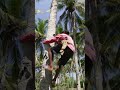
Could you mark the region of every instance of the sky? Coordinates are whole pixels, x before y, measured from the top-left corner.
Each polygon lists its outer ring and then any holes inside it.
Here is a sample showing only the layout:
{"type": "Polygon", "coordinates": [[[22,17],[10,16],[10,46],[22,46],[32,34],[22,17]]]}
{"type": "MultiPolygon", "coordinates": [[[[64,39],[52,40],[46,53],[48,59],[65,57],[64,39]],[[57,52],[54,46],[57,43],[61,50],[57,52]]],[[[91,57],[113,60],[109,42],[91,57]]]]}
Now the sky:
{"type": "MultiPolygon", "coordinates": [[[[38,19],[38,18],[44,20],[49,19],[50,11],[51,4],[52,0],[40,0],[40,1],[35,3],[35,10],[39,13],[36,13],[35,18],[36,22],[38,19]]],[[[60,16],[64,10],[60,10],[62,11],[57,12],[57,22],[60,16]]]]}
{"type": "Polygon", "coordinates": [[[42,0],[40,1],[35,3],[35,9],[40,11],[39,12],[39,14],[38,12],[35,16],[36,21],[38,18],[43,19],[48,19],[49,18],[49,14],[48,10],[50,9],[51,3],[52,0],[42,0]]]}
{"type": "MultiPolygon", "coordinates": [[[[35,20],[37,24],[38,19],[47,20],[49,19],[50,12],[50,8],[51,6],[52,0],[40,0],[38,1],[34,0],[36,1],[35,4],[35,9],[37,13],[35,15],[35,20]]],[[[57,23],[61,14],[63,13],[64,9],[62,10],[57,12],[57,19],[56,23],[57,23]]],[[[78,0],[83,3],[86,1],[84,0],[78,0]]]]}
{"type": "MultiPolygon", "coordinates": [[[[38,18],[45,20],[50,18],[49,17],[50,12],[49,12],[52,0],[40,0],[40,1],[35,3],[35,11],[36,9],[38,13],[35,14],[35,19],[37,22],[38,18]]],[[[60,15],[62,14],[63,10],[61,12],[60,10],[57,14],[57,20],[58,20],[60,15]]],[[[75,73],[71,73],[70,77],[74,77],[75,81],[76,79],[76,74],[75,73]]],[[[80,2],[84,2],[86,0],[80,0],[80,2]]]]}
{"type": "MultiPolygon", "coordinates": [[[[50,18],[49,17],[50,12],[49,12],[52,0],[40,0],[40,1],[35,3],[35,9],[38,10],[36,11],[40,13],[36,13],[35,18],[37,22],[38,18],[45,20],[50,18]]],[[[61,12],[60,10],[57,14],[57,20],[58,20],[60,15],[62,14],[63,10],[61,12]]],[[[85,2],[85,0],[78,0],[81,2],[85,2]]]]}

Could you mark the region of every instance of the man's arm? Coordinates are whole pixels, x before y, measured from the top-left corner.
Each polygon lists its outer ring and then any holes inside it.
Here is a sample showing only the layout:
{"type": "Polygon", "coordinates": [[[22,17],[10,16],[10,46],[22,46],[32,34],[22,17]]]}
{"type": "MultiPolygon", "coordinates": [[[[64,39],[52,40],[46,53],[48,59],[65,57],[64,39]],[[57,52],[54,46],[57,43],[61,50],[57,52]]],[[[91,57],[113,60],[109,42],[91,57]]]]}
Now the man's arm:
{"type": "Polygon", "coordinates": [[[52,43],[57,41],[56,37],[54,37],[49,40],[44,40],[43,43],[46,44],[52,43]]]}
{"type": "Polygon", "coordinates": [[[66,39],[66,38],[59,34],[49,40],[44,40],[43,43],[46,44],[53,43],[54,42],[58,43],[61,42],[61,41],[66,39]]]}

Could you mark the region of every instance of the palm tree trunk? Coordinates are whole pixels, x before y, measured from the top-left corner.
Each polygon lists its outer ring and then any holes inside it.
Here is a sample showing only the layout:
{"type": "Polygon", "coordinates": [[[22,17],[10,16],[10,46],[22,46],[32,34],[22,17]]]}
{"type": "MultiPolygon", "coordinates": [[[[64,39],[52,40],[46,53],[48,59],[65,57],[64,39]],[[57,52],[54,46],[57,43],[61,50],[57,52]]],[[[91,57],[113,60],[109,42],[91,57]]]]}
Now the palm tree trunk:
{"type": "MultiPolygon", "coordinates": [[[[56,30],[56,23],[57,9],[57,0],[52,0],[51,8],[50,12],[50,16],[48,25],[48,29],[46,37],[46,39],[49,39],[54,36],[52,35],[55,34],[56,30]]],[[[42,68],[42,72],[44,72],[41,74],[45,76],[42,76],[42,78],[40,86],[40,90],[52,90],[51,83],[52,85],[52,72],[44,69],[45,68],[42,68]]],[[[46,45],[45,48],[46,52],[50,46],[46,45]]],[[[49,61],[48,59],[46,63],[49,63],[49,61]]],[[[53,46],[53,44],[50,45],[53,46]]]]}
{"type": "Polygon", "coordinates": [[[80,74],[79,70],[78,59],[78,53],[76,47],[76,29],[75,20],[75,16],[73,16],[73,26],[74,24],[73,29],[73,33],[74,41],[76,52],[74,53],[74,57],[76,68],[76,72],[77,84],[77,90],[81,90],[80,80],[80,76],[79,72],[80,74]]]}
{"type": "Polygon", "coordinates": [[[50,39],[53,35],[54,33],[55,35],[56,29],[56,23],[57,9],[57,0],[52,0],[51,8],[50,13],[49,21],[48,26],[47,36],[46,39],[50,39]]]}
{"type": "Polygon", "coordinates": [[[91,86],[96,88],[96,90],[103,90],[102,81],[103,81],[102,74],[102,70],[101,65],[102,67],[101,63],[102,65],[101,60],[100,51],[99,38],[97,30],[98,32],[97,28],[98,30],[97,23],[97,16],[99,12],[99,9],[98,11],[96,0],[86,0],[86,8],[87,6],[86,11],[87,9],[86,14],[86,22],[88,20],[92,20],[91,23],[92,21],[92,26],[88,29],[92,31],[91,32],[93,36],[94,37],[96,38],[93,38],[95,46],[94,44],[96,52],[96,62],[94,64],[94,68],[93,66],[95,73],[91,75],[96,77],[93,78],[95,82],[94,82],[93,86],[92,84],[91,86]]]}
{"type": "Polygon", "coordinates": [[[77,84],[77,90],[81,90],[80,79],[79,69],[78,60],[78,54],[79,53],[75,52],[74,57],[76,68],[76,72],[77,84]]]}

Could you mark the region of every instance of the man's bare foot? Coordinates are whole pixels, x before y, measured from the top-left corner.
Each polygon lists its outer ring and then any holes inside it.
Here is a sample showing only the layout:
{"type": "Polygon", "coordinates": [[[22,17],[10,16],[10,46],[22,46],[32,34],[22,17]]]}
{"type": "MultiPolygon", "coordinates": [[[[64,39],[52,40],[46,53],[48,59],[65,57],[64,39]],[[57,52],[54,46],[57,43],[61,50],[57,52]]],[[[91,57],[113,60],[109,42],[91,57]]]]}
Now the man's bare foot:
{"type": "Polygon", "coordinates": [[[53,67],[48,65],[44,65],[43,67],[48,70],[51,71],[53,70],[53,67]]]}
{"type": "Polygon", "coordinates": [[[53,70],[53,66],[49,66],[49,64],[47,70],[52,71],[53,70]]]}

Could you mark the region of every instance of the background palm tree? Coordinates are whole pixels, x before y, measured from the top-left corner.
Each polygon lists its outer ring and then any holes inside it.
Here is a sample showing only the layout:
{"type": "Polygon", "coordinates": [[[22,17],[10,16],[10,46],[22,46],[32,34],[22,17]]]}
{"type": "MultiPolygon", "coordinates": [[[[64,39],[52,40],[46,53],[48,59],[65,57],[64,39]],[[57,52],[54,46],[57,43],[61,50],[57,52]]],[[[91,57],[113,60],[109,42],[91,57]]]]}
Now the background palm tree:
{"type": "MultiPolygon", "coordinates": [[[[66,26],[64,26],[66,31],[67,29],[68,31],[68,26],[70,30],[69,31],[73,32],[73,36],[75,44],[75,47],[77,43],[76,42],[76,34],[78,31],[76,30],[81,30],[79,28],[82,24],[83,23],[82,20],[82,16],[80,15],[83,15],[84,11],[84,4],[80,3],[79,1],[79,4],[77,0],[68,0],[70,1],[63,0],[65,1],[61,0],[58,2],[58,9],[60,9],[60,10],[65,8],[64,12],[63,13],[60,17],[58,23],[62,22],[61,23],[62,25],[62,23],[66,26]]],[[[81,88],[80,83],[79,69],[78,60],[78,54],[77,56],[78,52],[76,52],[74,57],[76,58],[74,58],[76,63],[74,64],[76,64],[77,82],[78,80],[77,85],[78,85],[77,88],[79,90],[81,88]]],[[[77,51],[77,46],[76,49],[77,51]]]]}
{"type": "MultiPolygon", "coordinates": [[[[119,34],[119,30],[118,32],[119,26],[118,27],[119,22],[118,19],[115,19],[117,15],[119,15],[118,9],[119,1],[113,0],[109,0],[111,1],[97,2],[93,1],[87,2],[86,0],[86,7],[91,7],[91,9],[89,8],[85,8],[88,9],[86,13],[86,22],[87,26],[89,29],[91,33],[93,38],[96,51],[97,58],[96,59],[96,77],[94,78],[98,78],[100,79],[96,79],[96,86],[97,90],[104,90],[102,89],[111,90],[118,89],[118,85],[119,81],[115,80],[115,78],[118,78],[119,74],[120,73],[116,73],[120,70],[119,69],[115,63],[115,62],[119,60],[119,57],[117,55],[119,54],[119,41],[120,39],[119,34]],[[115,81],[113,82],[117,85],[115,87],[111,81],[115,81]],[[97,72],[98,70],[99,72],[99,73],[97,72]],[[92,12],[91,14],[89,13],[92,12]],[[111,75],[110,73],[111,71],[111,75]],[[105,4],[102,4],[103,3],[105,4]],[[97,16],[94,16],[95,15],[97,16]],[[114,24],[115,23],[117,24],[114,24]],[[117,57],[117,60],[116,58],[117,57]]],[[[91,84],[91,86],[95,86],[95,84],[91,84]]],[[[119,67],[119,62],[118,65],[119,67]]]]}
{"type": "MultiPolygon", "coordinates": [[[[78,23],[79,22],[77,21],[81,22],[83,21],[79,21],[81,19],[79,18],[79,20],[77,18],[79,17],[77,17],[75,17],[75,24],[76,22],[75,26],[76,25],[74,29],[76,32],[78,29],[79,33],[78,31],[75,35],[73,35],[73,27],[71,30],[70,34],[72,37],[75,36],[77,36],[76,39],[77,40],[76,45],[78,53],[77,55],[78,59],[78,61],[76,61],[76,63],[78,63],[80,67],[81,68],[77,67],[78,69],[77,68],[78,72],[77,73],[81,72],[79,73],[81,74],[79,78],[80,78],[80,79],[77,83],[75,79],[76,75],[76,70],[72,68],[75,68],[76,67],[74,59],[73,61],[71,58],[70,63],[69,61],[65,68],[61,73],[59,79],[58,77],[57,82],[58,84],[52,89],[58,89],[56,90],[63,88],[63,89],[67,88],[65,89],[72,88],[70,89],[74,88],[76,89],[78,83],[80,86],[80,82],[83,83],[84,81],[84,56],[83,52],[84,48],[84,30],[81,29],[82,27],[83,26],[78,23]],[[68,73],[70,76],[67,76],[68,73]],[[78,45],[81,44],[81,46],[78,45]],[[69,77],[71,76],[72,74],[72,77],[69,77]],[[71,81],[72,79],[73,81],[73,82],[71,81]],[[78,37],[80,36],[81,38],[78,37]],[[63,80],[65,79],[66,81],[63,80]],[[83,58],[80,58],[81,57],[83,58]],[[70,83],[67,83],[68,82],[70,83]]],[[[62,27],[64,27],[63,23],[65,22],[62,22],[58,24],[57,25],[56,29],[54,33],[49,28],[48,30],[53,33],[51,34],[47,32],[47,35],[50,34],[52,38],[53,34],[57,33],[56,34],[60,33],[66,29],[62,27]]],[[[40,84],[40,85],[41,90],[44,86],[44,89],[49,87],[46,83],[47,82],[41,82],[42,84],[40,84]],[[43,83],[45,85],[42,85],[43,83]]],[[[83,4],[79,3],[78,4],[76,0],[76,7],[79,7],[79,5],[84,6],[83,4]]],[[[58,55],[59,56],[54,58],[56,62],[57,60],[59,60],[57,59],[61,57],[58,55]]],[[[68,3],[68,1],[66,1],[68,4],[72,5],[71,4],[72,1],[72,4],[73,4],[72,0],[69,2],[71,3],[68,3]]],[[[37,62],[40,63],[36,65],[38,66],[40,65],[41,67],[41,62],[37,62]]],[[[80,16],[79,12],[76,12],[78,16],[81,17],[80,16]]],[[[58,3],[59,4],[63,5],[60,2],[59,0],[58,3]]],[[[74,12],[72,13],[73,15],[74,17],[74,12]]],[[[71,18],[72,22],[74,22],[73,19],[72,20],[71,18]]],[[[73,25],[69,27],[70,29],[73,25]]],[[[41,32],[42,28],[40,31],[42,34],[42,30],[41,32]]],[[[81,88],[79,86],[78,90],[81,88]]],[[[39,28],[40,29],[39,25],[37,25],[39,28]]],[[[71,9],[74,9],[72,8],[68,7],[71,9]]],[[[42,73],[41,71],[40,69],[40,73],[42,73]]],[[[76,8],[79,9],[80,11],[80,8],[76,8]]],[[[64,1],[60,0],[63,2],[64,2],[64,1]]],[[[43,32],[44,34],[46,33],[44,32],[43,32]]],[[[51,77],[48,78],[51,79],[51,77]]],[[[82,10],[84,9],[83,7],[82,10]]],[[[71,6],[73,7],[75,6],[71,6]]],[[[43,80],[45,81],[45,79],[43,80]]],[[[53,23],[52,24],[53,26],[53,23]]],[[[54,72],[53,73],[54,75],[54,72]]]]}
{"type": "Polygon", "coordinates": [[[61,23],[61,21],[64,26],[64,29],[67,30],[72,31],[71,27],[73,26],[73,18],[75,15],[76,21],[76,25],[77,27],[81,25],[82,23],[82,19],[83,17],[81,16],[84,16],[84,4],[79,2],[77,1],[79,0],[68,0],[70,1],[66,0],[58,0],[58,11],[61,10],[63,10],[63,12],[59,19],[58,23],[61,23]]]}
{"type": "MultiPolygon", "coordinates": [[[[51,39],[49,38],[53,37],[54,33],[55,35],[56,29],[56,23],[57,9],[57,0],[52,0],[50,12],[50,15],[48,23],[48,29],[46,35],[46,39],[51,39]]],[[[47,90],[51,89],[52,79],[52,72],[44,69],[45,68],[42,68],[42,72],[45,72],[41,75],[45,75],[41,77],[44,77],[41,79],[40,88],[42,90],[47,90]]],[[[49,45],[45,45],[45,50],[47,51],[50,46],[49,45]]],[[[49,60],[46,62],[49,63],[49,60]]],[[[51,45],[53,46],[52,43],[51,45]]]]}
{"type": "Polygon", "coordinates": [[[36,83],[35,81],[36,86],[36,90],[39,90],[40,88],[40,81],[41,77],[40,79],[41,75],[41,71],[42,67],[41,68],[43,60],[43,55],[44,49],[42,48],[44,48],[41,42],[46,36],[45,34],[47,29],[48,21],[49,20],[43,20],[39,19],[37,24],[36,25],[36,31],[35,29],[36,34],[35,49],[35,59],[36,57],[35,62],[35,71],[36,69],[35,73],[35,77],[36,83]]]}
{"type": "MultiPolygon", "coordinates": [[[[32,66],[30,66],[31,70],[27,72],[23,70],[24,66],[23,61],[23,49],[21,44],[19,40],[20,35],[23,34],[26,29],[28,24],[26,20],[28,20],[29,19],[25,16],[30,13],[26,13],[28,14],[24,13],[28,10],[24,9],[27,7],[25,6],[30,6],[30,3],[28,3],[32,1],[27,2],[27,0],[23,1],[19,0],[8,0],[10,1],[5,0],[1,0],[0,3],[0,20],[1,18],[0,25],[0,46],[1,50],[0,57],[0,89],[5,90],[3,89],[10,90],[17,90],[17,89],[21,90],[28,89],[30,90],[29,85],[30,84],[29,80],[34,77],[29,78],[29,75],[25,78],[27,82],[23,82],[25,81],[21,79],[25,76],[22,75],[25,73],[30,73],[31,77],[33,73],[32,70],[32,66]],[[21,88],[21,83],[25,83],[24,84],[21,88]],[[22,69],[23,71],[21,75],[21,73],[22,69]]],[[[32,85],[31,89],[35,88],[34,87],[33,85],[34,85],[32,81],[32,85]]],[[[28,70],[28,67],[26,67],[26,70],[28,70]]],[[[30,9],[29,11],[31,11],[30,9]]]]}
{"type": "MultiPolygon", "coordinates": [[[[57,90],[55,89],[61,89],[61,88],[65,89],[72,88],[76,88],[77,82],[76,84],[75,75],[76,72],[75,67],[76,67],[75,64],[74,60],[71,59],[65,67],[64,70],[62,70],[61,74],[59,76],[59,78],[58,78],[56,83],[58,84],[53,89],[57,90]],[[69,76],[67,74],[68,72],[69,76]]],[[[41,77],[41,68],[43,60],[42,61],[43,57],[43,49],[42,45],[40,41],[44,38],[45,38],[45,33],[46,28],[45,28],[47,24],[42,25],[44,24],[42,23],[46,21],[41,20],[40,19],[38,23],[40,24],[37,24],[37,28],[40,27],[39,29],[41,28],[41,30],[40,30],[35,30],[40,32],[40,33],[44,33],[43,35],[40,34],[40,37],[36,37],[40,39],[36,40],[37,47],[36,48],[36,66],[35,64],[36,68],[36,89],[38,90],[40,88],[39,85],[41,77]],[[44,25],[44,29],[43,27],[44,25]],[[41,49],[38,49],[39,48],[41,49]]],[[[81,80],[80,78],[81,85],[84,81],[84,50],[83,52],[84,48],[84,31],[82,30],[81,32],[77,33],[76,37],[77,43],[77,48],[79,60],[78,62],[81,67],[80,68],[80,72],[81,74],[80,76],[81,80]],[[83,57],[81,60],[80,57],[83,57]]],[[[56,29],[56,35],[58,32],[58,34],[62,32],[63,31],[63,27],[60,25],[58,25],[56,29]]],[[[57,60],[61,57],[58,54],[58,58],[56,55],[54,59],[54,64],[56,65],[57,60]]],[[[73,36],[72,32],[71,35],[73,36]]],[[[54,75],[54,72],[53,73],[54,75]]]]}

